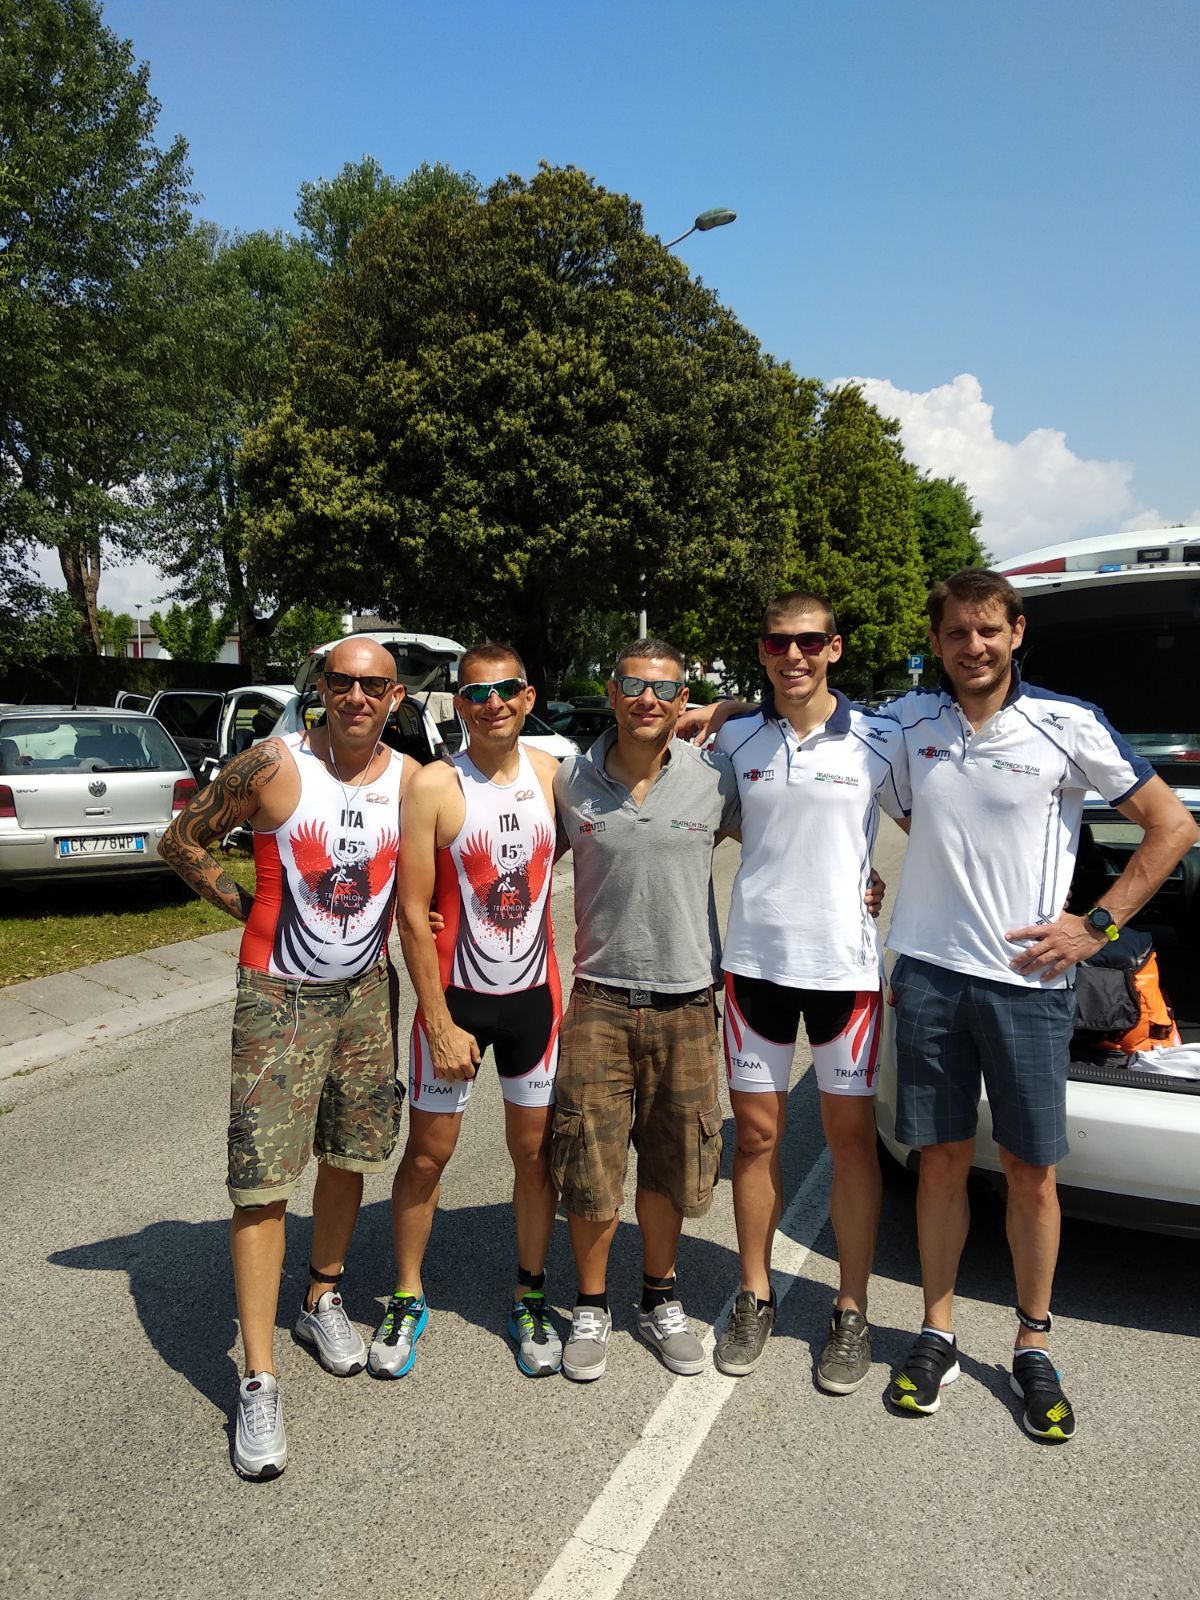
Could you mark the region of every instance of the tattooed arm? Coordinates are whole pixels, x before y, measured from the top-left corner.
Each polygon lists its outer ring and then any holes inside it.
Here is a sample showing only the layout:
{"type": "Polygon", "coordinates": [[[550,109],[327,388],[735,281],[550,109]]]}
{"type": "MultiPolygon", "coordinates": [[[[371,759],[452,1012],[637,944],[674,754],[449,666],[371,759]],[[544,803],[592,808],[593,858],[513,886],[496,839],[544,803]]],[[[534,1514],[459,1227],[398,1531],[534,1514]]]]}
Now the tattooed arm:
{"type": "Polygon", "coordinates": [[[248,921],[254,898],[240,886],[208,849],[236,826],[249,822],[259,809],[263,789],[277,777],[281,764],[281,746],[273,739],[246,750],[227,763],[213,780],[172,823],[159,845],[159,854],[195,892],[243,923],[248,921]]]}

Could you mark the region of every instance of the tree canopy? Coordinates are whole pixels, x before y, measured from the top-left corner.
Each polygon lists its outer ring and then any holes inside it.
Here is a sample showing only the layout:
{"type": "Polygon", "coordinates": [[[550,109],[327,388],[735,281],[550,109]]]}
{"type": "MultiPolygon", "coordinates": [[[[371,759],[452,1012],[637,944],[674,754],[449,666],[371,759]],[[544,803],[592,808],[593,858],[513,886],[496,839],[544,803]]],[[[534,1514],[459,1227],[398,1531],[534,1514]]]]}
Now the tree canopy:
{"type": "Polygon", "coordinates": [[[225,641],[228,629],[228,618],[223,614],[214,617],[207,605],[199,604],[186,607],[173,602],[165,613],[154,611],[150,617],[150,624],[160,643],[174,660],[208,663],[216,660],[225,641]]]}
{"type": "Polygon", "coordinates": [[[129,489],[168,446],[177,429],[178,384],[187,380],[191,364],[178,347],[176,251],[188,232],[189,175],[182,138],[161,151],[153,141],[158,105],[148,90],[148,67],[135,65],[130,46],[102,25],[95,0],[0,0],[0,133],[0,522],[11,545],[35,540],[58,549],[67,588],[80,614],[84,647],[100,650],[96,602],[103,538],[128,548],[136,542],[137,514],[129,489]]]}
{"type": "Polygon", "coordinates": [[[782,393],[776,371],[751,334],[642,227],[640,208],[625,196],[607,192],[574,168],[542,168],[530,182],[512,176],[492,186],[482,204],[462,197],[440,197],[409,218],[393,210],[366,227],[298,338],[291,383],[266,424],[247,440],[244,476],[253,562],[277,577],[282,593],[375,609],[416,624],[508,635],[522,650],[535,680],[555,661],[554,622],[586,608],[637,612],[645,592],[662,623],[707,597],[739,595],[752,606],[770,586],[788,535],[788,511],[780,490],[782,393]]]}
{"type": "Polygon", "coordinates": [[[397,207],[403,217],[410,217],[436,199],[445,197],[480,198],[480,186],[470,173],[460,173],[441,163],[420,165],[402,181],[388,175],[377,159],[368,154],[358,162],[347,162],[334,178],[302,183],[295,215],[305,247],[327,271],[343,268],[350,246],[367,222],[397,207]]]}

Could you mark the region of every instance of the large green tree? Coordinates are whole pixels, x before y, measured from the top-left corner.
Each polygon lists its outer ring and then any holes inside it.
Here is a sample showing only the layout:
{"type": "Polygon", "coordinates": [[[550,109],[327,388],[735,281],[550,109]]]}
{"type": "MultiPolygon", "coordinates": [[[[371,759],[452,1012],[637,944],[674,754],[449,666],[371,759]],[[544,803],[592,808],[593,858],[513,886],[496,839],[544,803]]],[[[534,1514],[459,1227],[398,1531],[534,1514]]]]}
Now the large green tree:
{"type": "Polygon", "coordinates": [[[189,419],[157,474],[146,511],[154,533],[154,554],[177,599],[189,606],[216,608],[236,621],[244,655],[259,676],[265,669],[271,653],[271,637],[286,607],[249,579],[246,572],[239,453],[245,432],[264,418],[288,379],[292,327],[315,297],[323,273],[310,253],[285,235],[261,233],[228,237],[203,227],[195,240],[202,257],[197,268],[195,348],[198,353],[189,419]]]}
{"type": "Polygon", "coordinates": [[[96,601],[104,541],[128,550],[138,543],[138,519],[131,488],[152,467],[178,426],[178,378],[186,369],[176,315],[182,293],[176,254],[188,231],[189,176],[182,138],[163,150],[153,142],[158,105],[149,92],[147,66],[135,64],[130,45],[103,26],[95,0],[0,0],[0,419],[0,519],[10,536],[57,548],[68,591],[80,614],[84,648],[100,651],[96,601]]]}
{"type": "Polygon", "coordinates": [[[771,582],[787,535],[789,513],[780,490],[780,385],[754,337],[642,227],[640,208],[623,195],[608,193],[575,169],[542,168],[530,182],[512,176],[491,187],[483,203],[440,197],[409,218],[392,211],[363,230],[350,252],[348,272],[331,277],[322,305],[298,335],[292,383],[266,425],[247,440],[245,473],[254,560],[278,578],[284,594],[318,591],[422,625],[508,635],[520,646],[536,683],[556,664],[570,617],[586,607],[635,613],[645,597],[661,627],[698,602],[739,593],[753,606],[771,582]]]}
{"type": "MultiPolygon", "coordinates": [[[[269,567],[253,577],[246,568],[240,450],[245,433],[262,422],[288,382],[293,328],[312,306],[330,272],[341,269],[351,240],[374,218],[390,210],[407,219],[440,195],[478,196],[476,181],[442,166],[422,166],[401,181],[388,176],[372,157],[348,165],[333,179],[303,185],[297,217],[303,232],[299,240],[277,232],[226,236],[209,227],[196,231],[206,262],[191,303],[196,309],[196,379],[189,426],[182,431],[150,498],[156,557],[181,601],[223,608],[236,620],[244,656],[258,676],[294,650],[295,624],[281,643],[276,636],[288,607],[269,567]]],[[[316,588],[304,596],[306,604],[325,598],[316,588]]]]}

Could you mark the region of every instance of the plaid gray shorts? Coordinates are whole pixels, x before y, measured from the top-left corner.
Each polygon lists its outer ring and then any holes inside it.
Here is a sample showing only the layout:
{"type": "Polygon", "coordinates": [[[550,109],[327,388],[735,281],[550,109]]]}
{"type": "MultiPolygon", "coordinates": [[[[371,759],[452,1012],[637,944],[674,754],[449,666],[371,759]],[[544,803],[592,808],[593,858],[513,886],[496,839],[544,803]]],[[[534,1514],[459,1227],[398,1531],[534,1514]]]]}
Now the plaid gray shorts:
{"type": "Polygon", "coordinates": [[[1019,1159],[1036,1166],[1055,1165],[1067,1155],[1065,1096],[1074,1014],[1074,989],[1034,989],[953,971],[902,954],[896,961],[891,980],[896,1026],[897,1076],[897,1139],[914,1148],[963,1140],[976,1134],[981,1083],[986,1087],[995,1141],[1019,1159]]]}

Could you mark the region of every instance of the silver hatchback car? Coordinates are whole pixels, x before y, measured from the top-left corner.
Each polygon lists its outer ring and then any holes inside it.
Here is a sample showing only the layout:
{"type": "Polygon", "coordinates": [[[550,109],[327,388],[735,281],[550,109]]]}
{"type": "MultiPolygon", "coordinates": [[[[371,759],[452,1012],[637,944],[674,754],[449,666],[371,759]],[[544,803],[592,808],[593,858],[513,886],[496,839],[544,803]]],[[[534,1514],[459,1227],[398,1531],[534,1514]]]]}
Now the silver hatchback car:
{"type": "Polygon", "coordinates": [[[164,875],[171,871],[157,855],[157,844],[173,818],[196,794],[196,782],[172,739],[155,719],[136,712],[106,708],[0,706],[0,887],[21,888],[59,881],[164,875]]]}

